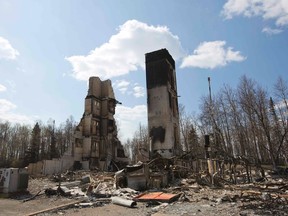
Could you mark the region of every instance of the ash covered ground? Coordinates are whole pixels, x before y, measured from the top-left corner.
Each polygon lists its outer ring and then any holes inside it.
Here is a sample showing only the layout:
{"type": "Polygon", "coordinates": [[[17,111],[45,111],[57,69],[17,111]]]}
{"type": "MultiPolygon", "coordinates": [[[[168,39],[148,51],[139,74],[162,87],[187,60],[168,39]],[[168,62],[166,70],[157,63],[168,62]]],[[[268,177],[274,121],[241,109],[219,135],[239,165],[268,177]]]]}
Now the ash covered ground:
{"type": "Polygon", "coordinates": [[[39,177],[30,177],[28,191],[24,193],[13,194],[10,198],[0,198],[0,215],[64,215],[102,215],[111,216],[132,215],[147,216],[151,215],[155,216],[172,215],[234,215],[288,215],[288,181],[286,175],[271,175],[267,174],[265,179],[259,179],[250,183],[241,182],[233,184],[220,178],[216,179],[214,185],[209,184],[209,180],[208,176],[190,173],[184,178],[177,178],[166,187],[159,189],[153,189],[145,191],[137,191],[130,188],[115,188],[115,184],[114,173],[106,173],[77,171],[79,172],[66,172],[61,176],[39,177]],[[136,202],[138,205],[131,207],[123,206],[116,204],[111,201],[111,197],[120,197],[125,200],[132,200],[138,195],[159,191],[164,193],[177,195],[176,199],[170,200],[170,202],[149,200],[142,202],[136,202]]]}

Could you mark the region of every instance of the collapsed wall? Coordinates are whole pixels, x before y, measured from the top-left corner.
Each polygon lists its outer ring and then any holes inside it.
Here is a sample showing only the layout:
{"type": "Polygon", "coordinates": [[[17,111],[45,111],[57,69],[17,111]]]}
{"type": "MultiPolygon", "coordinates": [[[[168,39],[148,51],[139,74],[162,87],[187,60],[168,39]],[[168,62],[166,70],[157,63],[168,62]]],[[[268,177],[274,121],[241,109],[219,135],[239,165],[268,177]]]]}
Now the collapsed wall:
{"type": "Polygon", "coordinates": [[[151,140],[150,149],[152,159],[153,158],[160,155],[166,159],[175,155],[179,155],[181,150],[180,143],[179,116],[176,79],[175,61],[166,49],[163,49],[145,54],[146,66],[146,78],[147,94],[148,124],[149,136],[151,140]]]}
{"type": "Polygon", "coordinates": [[[89,168],[92,169],[96,168],[102,170],[111,170],[115,162],[120,161],[124,161],[126,160],[123,147],[117,137],[117,126],[114,117],[116,104],[119,102],[115,98],[112,86],[110,80],[101,81],[98,77],[90,77],[88,93],[85,99],[84,113],[79,124],[76,129],[74,146],[72,153],[75,161],[89,161],[89,168]]]}

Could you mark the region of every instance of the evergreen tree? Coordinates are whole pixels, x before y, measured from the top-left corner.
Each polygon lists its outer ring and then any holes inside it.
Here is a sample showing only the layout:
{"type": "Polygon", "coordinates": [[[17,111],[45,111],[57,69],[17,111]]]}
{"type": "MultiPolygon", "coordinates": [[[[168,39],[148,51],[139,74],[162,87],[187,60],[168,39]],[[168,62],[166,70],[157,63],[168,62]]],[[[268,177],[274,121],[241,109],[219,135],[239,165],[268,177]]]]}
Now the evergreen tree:
{"type": "Polygon", "coordinates": [[[32,135],[30,145],[27,151],[26,152],[26,161],[25,159],[26,164],[32,163],[36,163],[39,159],[39,151],[41,139],[40,138],[41,130],[39,126],[38,122],[37,122],[34,127],[32,131],[32,135]]]}
{"type": "Polygon", "coordinates": [[[55,133],[55,120],[53,120],[53,124],[51,125],[50,132],[50,141],[51,139],[50,146],[50,159],[57,158],[59,157],[59,153],[56,145],[57,145],[55,133]]]}

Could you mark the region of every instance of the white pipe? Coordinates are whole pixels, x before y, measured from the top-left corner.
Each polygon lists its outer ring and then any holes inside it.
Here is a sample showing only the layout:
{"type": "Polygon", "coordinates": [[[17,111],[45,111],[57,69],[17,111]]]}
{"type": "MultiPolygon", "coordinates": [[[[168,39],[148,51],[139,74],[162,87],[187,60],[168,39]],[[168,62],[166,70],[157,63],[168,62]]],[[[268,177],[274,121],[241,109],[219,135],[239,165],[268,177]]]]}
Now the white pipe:
{"type": "Polygon", "coordinates": [[[115,204],[127,207],[131,207],[131,208],[137,205],[137,203],[135,201],[131,200],[124,199],[120,197],[112,197],[111,200],[112,198],[112,203],[115,204]]]}

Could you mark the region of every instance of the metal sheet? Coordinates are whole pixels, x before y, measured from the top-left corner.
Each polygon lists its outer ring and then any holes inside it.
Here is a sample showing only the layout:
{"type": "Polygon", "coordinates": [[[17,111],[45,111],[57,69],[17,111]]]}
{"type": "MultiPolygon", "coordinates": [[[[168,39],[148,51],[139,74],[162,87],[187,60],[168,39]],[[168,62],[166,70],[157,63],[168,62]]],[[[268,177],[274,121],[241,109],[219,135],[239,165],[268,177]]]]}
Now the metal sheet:
{"type": "Polygon", "coordinates": [[[139,201],[144,201],[142,202],[148,201],[152,201],[169,202],[176,200],[179,196],[179,194],[172,194],[160,192],[153,192],[149,193],[144,193],[137,196],[132,200],[139,201]]]}

